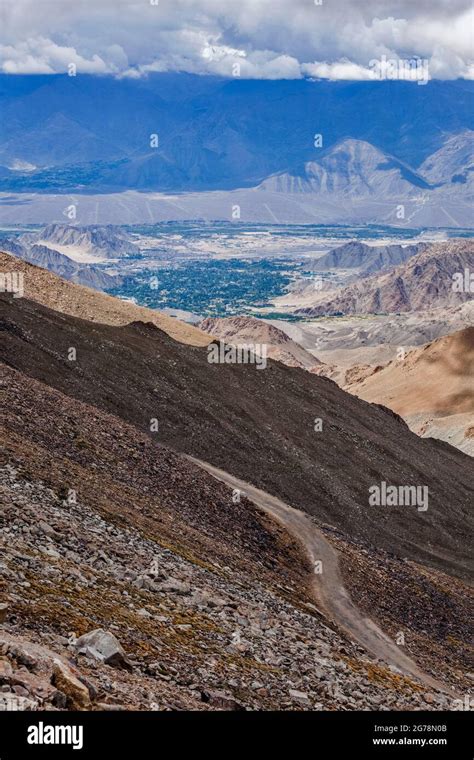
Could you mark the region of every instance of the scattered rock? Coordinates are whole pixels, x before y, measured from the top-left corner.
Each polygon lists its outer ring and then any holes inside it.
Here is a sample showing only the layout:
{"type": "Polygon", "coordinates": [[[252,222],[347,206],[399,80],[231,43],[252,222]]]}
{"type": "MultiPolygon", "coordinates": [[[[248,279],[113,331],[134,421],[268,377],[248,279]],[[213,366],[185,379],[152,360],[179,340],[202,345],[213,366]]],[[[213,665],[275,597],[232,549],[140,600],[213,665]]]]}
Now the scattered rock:
{"type": "Polygon", "coordinates": [[[221,691],[201,691],[201,701],[217,709],[229,711],[244,711],[246,710],[245,706],[230,696],[221,691]]]}
{"type": "Polygon", "coordinates": [[[86,686],[77,678],[69,667],[59,660],[55,660],[53,668],[52,683],[56,688],[66,696],[68,706],[74,709],[87,709],[90,705],[90,701],[89,692],[86,686]]]}
{"type": "Polygon", "coordinates": [[[74,645],[77,652],[91,658],[105,663],[113,667],[129,670],[133,670],[130,662],[127,658],[122,647],[114,635],[102,629],[98,629],[89,632],[78,638],[74,645]]]}
{"type": "Polygon", "coordinates": [[[13,672],[11,664],[9,660],[5,658],[0,658],[0,683],[1,683],[9,679],[13,672]]]}
{"type": "Polygon", "coordinates": [[[56,690],[51,698],[51,704],[58,709],[62,709],[63,710],[67,709],[68,701],[67,697],[62,691],[56,690]]]}
{"type": "Polygon", "coordinates": [[[300,702],[307,704],[310,702],[309,697],[307,693],[296,690],[289,689],[289,693],[290,697],[295,701],[300,702]]]}
{"type": "Polygon", "coordinates": [[[158,589],[163,592],[174,593],[184,595],[191,593],[191,587],[187,584],[173,578],[170,578],[159,585],[158,589]]]}

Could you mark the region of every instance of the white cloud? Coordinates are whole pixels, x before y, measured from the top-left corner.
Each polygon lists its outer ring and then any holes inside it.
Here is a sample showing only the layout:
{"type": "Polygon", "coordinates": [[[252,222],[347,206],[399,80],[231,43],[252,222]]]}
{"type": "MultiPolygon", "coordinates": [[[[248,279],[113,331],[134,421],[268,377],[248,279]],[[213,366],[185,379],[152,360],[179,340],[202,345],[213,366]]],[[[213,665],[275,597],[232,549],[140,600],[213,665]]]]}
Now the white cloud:
{"type": "Polygon", "coordinates": [[[330,63],[322,62],[316,62],[308,64],[304,64],[302,67],[303,72],[310,77],[331,80],[365,80],[374,79],[372,72],[367,66],[367,68],[347,60],[330,63]]]}
{"type": "Polygon", "coordinates": [[[65,71],[70,63],[75,63],[79,72],[110,74],[131,77],[143,76],[152,71],[184,71],[232,76],[236,65],[240,65],[240,76],[248,78],[297,78],[308,76],[330,79],[368,79],[371,75],[369,61],[383,57],[407,60],[417,56],[429,62],[430,76],[443,78],[472,77],[472,33],[474,14],[470,0],[366,0],[324,0],[321,6],[310,0],[161,0],[155,5],[146,0],[1,0],[0,21],[0,69],[8,73],[48,73],[65,71]]]}
{"type": "Polygon", "coordinates": [[[77,71],[85,73],[96,73],[103,74],[117,71],[116,67],[111,66],[96,54],[89,60],[79,55],[73,47],[60,46],[46,38],[39,37],[35,39],[29,39],[16,45],[0,45],[0,63],[2,72],[10,74],[48,74],[60,71],[67,72],[69,66],[74,65],[77,71]]]}

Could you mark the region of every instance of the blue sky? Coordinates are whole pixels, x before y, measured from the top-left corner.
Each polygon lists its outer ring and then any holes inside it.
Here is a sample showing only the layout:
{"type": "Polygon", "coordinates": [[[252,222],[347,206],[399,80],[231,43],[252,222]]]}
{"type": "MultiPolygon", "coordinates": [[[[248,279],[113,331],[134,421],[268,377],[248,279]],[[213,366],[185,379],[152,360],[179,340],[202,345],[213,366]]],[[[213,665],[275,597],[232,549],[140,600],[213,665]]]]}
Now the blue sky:
{"type": "Polygon", "coordinates": [[[11,74],[51,73],[64,72],[72,62],[78,71],[132,78],[142,77],[152,71],[182,71],[232,76],[237,63],[240,77],[260,79],[296,79],[305,77],[341,80],[371,79],[370,61],[382,58],[406,60],[416,56],[426,61],[431,78],[449,79],[462,78],[474,79],[474,10],[470,0],[324,0],[269,0],[39,0],[0,0],[0,71],[11,74]]]}

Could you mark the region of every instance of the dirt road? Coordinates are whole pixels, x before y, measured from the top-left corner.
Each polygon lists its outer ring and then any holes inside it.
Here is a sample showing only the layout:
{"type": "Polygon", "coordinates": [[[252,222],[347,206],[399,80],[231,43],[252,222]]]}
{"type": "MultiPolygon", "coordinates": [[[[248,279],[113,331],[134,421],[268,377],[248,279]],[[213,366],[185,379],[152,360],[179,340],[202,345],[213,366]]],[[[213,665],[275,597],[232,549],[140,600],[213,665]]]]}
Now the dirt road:
{"type": "Polygon", "coordinates": [[[369,618],[363,615],[351,600],[343,582],[340,571],[337,553],[309,516],[301,511],[291,507],[272,496],[203,461],[188,457],[193,462],[233,489],[240,489],[244,495],[273,518],[281,523],[303,546],[315,571],[312,578],[315,603],[322,612],[339,626],[349,637],[367,650],[372,655],[395,667],[405,675],[417,679],[431,689],[448,690],[442,684],[424,672],[369,618]]]}

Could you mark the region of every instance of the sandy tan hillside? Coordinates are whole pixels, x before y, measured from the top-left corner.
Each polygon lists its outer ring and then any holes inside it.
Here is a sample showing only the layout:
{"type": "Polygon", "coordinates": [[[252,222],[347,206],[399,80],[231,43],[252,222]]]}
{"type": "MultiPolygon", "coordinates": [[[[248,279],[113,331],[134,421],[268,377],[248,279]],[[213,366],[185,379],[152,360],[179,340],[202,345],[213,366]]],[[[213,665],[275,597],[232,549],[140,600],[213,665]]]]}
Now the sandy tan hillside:
{"type": "Polygon", "coordinates": [[[474,456],[474,326],[463,330],[441,338],[409,352],[403,360],[393,360],[367,377],[358,379],[346,386],[347,390],[365,400],[385,405],[404,417],[413,431],[425,437],[438,437],[455,445],[474,456]]]}
{"type": "Polygon", "coordinates": [[[217,337],[230,344],[258,344],[267,346],[268,357],[293,367],[299,367],[319,373],[323,366],[318,359],[293,340],[281,330],[267,321],[248,316],[237,316],[239,317],[215,318],[206,318],[199,325],[200,329],[213,336],[217,337]]]}
{"type": "Polygon", "coordinates": [[[20,272],[24,274],[24,296],[36,302],[63,313],[100,323],[112,325],[124,325],[136,321],[151,322],[177,341],[196,346],[206,346],[210,341],[209,336],[194,326],[187,324],[153,309],[138,306],[132,303],[68,281],[44,269],[28,263],[10,254],[0,251],[0,273],[20,272]]]}

